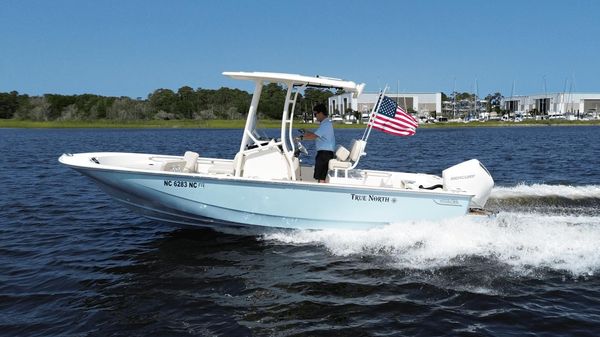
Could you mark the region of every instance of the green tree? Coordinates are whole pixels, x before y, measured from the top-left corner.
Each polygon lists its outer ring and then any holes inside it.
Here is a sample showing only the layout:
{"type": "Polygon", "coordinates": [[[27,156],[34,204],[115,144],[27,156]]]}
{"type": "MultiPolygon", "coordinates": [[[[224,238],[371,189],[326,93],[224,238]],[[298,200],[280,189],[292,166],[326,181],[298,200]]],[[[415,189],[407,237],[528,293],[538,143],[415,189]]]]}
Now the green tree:
{"type": "Polygon", "coordinates": [[[8,93],[0,93],[0,118],[4,119],[8,119],[13,118],[14,114],[18,110],[20,103],[18,92],[14,91],[8,93]]]}
{"type": "Polygon", "coordinates": [[[77,95],[75,98],[75,105],[78,111],[78,115],[86,119],[92,119],[107,118],[107,111],[112,105],[116,99],[115,97],[107,97],[91,94],[85,94],[81,95],[77,95]]]}
{"type": "Polygon", "coordinates": [[[196,98],[196,94],[192,88],[188,86],[184,86],[179,89],[177,93],[176,113],[181,115],[182,117],[188,119],[192,119],[193,113],[197,108],[196,98]]]}
{"type": "Polygon", "coordinates": [[[487,111],[497,111],[498,108],[500,108],[501,102],[504,97],[501,93],[497,92],[493,94],[489,94],[484,98],[487,102],[488,108],[487,106],[487,111]]]}
{"type": "Polygon", "coordinates": [[[172,90],[168,89],[156,89],[153,93],[149,95],[149,100],[151,108],[157,112],[162,111],[169,113],[175,113],[178,100],[177,96],[172,90]]]}
{"type": "Polygon", "coordinates": [[[327,105],[328,99],[334,94],[330,91],[325,89],[311,88],[307,88],[304,93],[304,98],[305,102],[309,104],[311,109],[316,105],[321,103],[327,105]]]}
{"type": "Polygon", "coordinates": [[[46,96],[35,96],[29,98],[26,104],[22,104],[19,108],[15,115],[15,118],[27,120],[44,121],[49,120],[50,110],[50,105],[47,100],[46,96]]]}
{"type": "Polygon", "coordinates": [[[67,107],[76,103],[76,96],[74,95],[69,96],[65,95],[51,94],[47,94],[43,96],[46,98],[46,102],[49,103],[49,109],[47,118],[50,120],[55,120],[62,116],[63,110],[65,110],[67,107]]]}
{"type": "Polygon", "coordinates": [[[474,94],[466,92],[462,92],[464,93],[457,93],[456,96],[456,100],[473,100],[475,96],[474,94]]]}
{"type": "Polygon", "coordinates": [[[285,101],[286,91],[278,84],[274,83],[270,83],[263,87],[261,94],[261,99],[259,103],[258,110],[261,113],[272,119],[280,119],[282,116],[283,106],[285,101]]]}
{"type": "Polygon", "coordinates": [[[150,118],[151,110],[148,102],[134,100],[128,97],[120,97],[115,100],[112,105],[108,108],[107,115],[108,119],[123,120],[145,120],[150,118]]]}
{"type": "MultiPolygon", "coordinates": [[[[47,94],[43,96],[35,96],[19,95],[16,91],[9,93],[0,93],[0,118],[12,118],[36,120],[43,120],[98,119],[102,118],[122,120],[136,119],[141,120],[153,118],[171,119],[176,118],[219,118],[234,119],[241,118],[248,111],[251,95],[245,91],[223,87],[217,90],[201,89],[194,90],[188,86],[183,86],[176,93],[169,89],[158,89],[151,93],[146,100],[139,99],[135,100],[128,97],[106,97],[92,94],[70,95],[47,94]]],[[[285,95],[285,91],[276,84],[267,86],[263,93],[266,97],[265,102],[261,106],[270,117],[278,119],[285,95]]]]}

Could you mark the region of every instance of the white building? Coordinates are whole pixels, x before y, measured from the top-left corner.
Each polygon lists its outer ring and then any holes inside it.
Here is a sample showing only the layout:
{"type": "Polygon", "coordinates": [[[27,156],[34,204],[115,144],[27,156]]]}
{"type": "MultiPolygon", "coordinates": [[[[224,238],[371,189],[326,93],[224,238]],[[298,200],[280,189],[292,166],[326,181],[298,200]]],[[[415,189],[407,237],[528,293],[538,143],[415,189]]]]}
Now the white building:
{"type": "MultiPolygon", "coordinates": [[[[388,93],[387,96],[393,99],[406,110],[415,112],[420,116],[428,116],[431,112],[442,113],[442,95],[439,91],[438,93],[388,93]]],[[[334,95],[328,99],[328,107],[330,115],[344,115],[351,110],[360,112],[362,114],[369,113],[376,103],[379,94],[375,93],[365,93],[357,98],[353,98],[351,92],[338,95],[334,95]]]]}
{"type": "Polygon", "coordinates": [[[517,112],[528,113],[532,115],[565,116],[587,116],[596,118],[600,110],[600,93],[566,93],[561,93],[539,94],[538,95],[506,97],[503,101],[502,107],[511,112],[517,112]]]}

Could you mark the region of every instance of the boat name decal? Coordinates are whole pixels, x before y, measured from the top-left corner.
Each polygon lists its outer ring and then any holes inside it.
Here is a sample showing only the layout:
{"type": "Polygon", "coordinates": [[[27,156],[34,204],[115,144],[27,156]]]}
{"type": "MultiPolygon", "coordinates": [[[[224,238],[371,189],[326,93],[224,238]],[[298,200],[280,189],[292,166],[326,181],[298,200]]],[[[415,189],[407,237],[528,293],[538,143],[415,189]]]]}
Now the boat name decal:
{"type": "Polygon", "coordinates": [[[456,199],[434,199],[433,201],[437,204],[441,205],[454,206],[460,206],[460,201],[456,199]]]}
{"type": "Polygon", "coordinates": [[[163,186],[169,187],[190,188],[205,188],[204,183],[200,182],[189,181],[171,180],[164,180],[163,182],[163,186]]]}
{"type": "Polygon", "coordinates": [[[365,201],[372,202],[387,203],[391,202],[394,203],[396,202],[396,198],[391,198],[387,196],[367,195],[359,194],[355,194],[351,193],[351,199],[354,201],[365,201]]]}
{"type": "Polygon", "coordinates": [[[471,179],[475,177],[475,174],[471,174],[471,175],[458,176],[452,177],[451,176],[450,180],[458,180],[471,179]]]}

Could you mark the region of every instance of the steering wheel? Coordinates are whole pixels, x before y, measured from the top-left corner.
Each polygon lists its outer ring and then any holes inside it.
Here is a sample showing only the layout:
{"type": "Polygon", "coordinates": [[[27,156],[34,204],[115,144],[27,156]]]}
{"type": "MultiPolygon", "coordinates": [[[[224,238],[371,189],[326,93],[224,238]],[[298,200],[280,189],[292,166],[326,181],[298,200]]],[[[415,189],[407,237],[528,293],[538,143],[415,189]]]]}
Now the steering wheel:
{"type": "Polygon", "coordinates": [[[301,153],[305,155],[308,155],[308,151],[307,150],[303,145],[300,140],[300,137],[295,137],[297,138],[294,138],[296,144],[295,145],[295,150],[294,155],[295,157],[299,157],[301,153]]]}
{"type": "Polygon", "coordinates": [[[299,140],[296,145],[298,151],[299,151],[305,155],[308,155],[308,151],[299,140]]]}

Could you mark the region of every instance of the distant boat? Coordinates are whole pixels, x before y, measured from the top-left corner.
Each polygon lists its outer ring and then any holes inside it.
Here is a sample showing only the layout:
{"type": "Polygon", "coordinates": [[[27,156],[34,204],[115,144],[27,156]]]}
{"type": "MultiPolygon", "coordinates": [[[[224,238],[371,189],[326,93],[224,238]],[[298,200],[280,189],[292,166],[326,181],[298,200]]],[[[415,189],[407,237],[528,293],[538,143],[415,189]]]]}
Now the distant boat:
{"type": "Polygon", "coordinates": [[[338,122],[340,123],[344,121],[344,120],[340,115],[336,114],[332,116],[331,119],[332,122],[338,122]]]}

